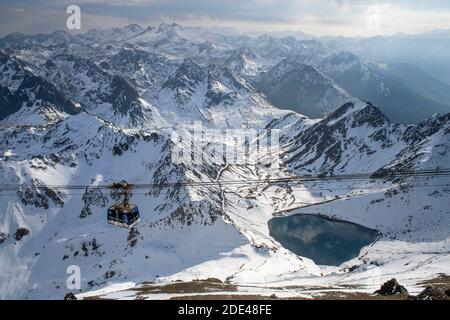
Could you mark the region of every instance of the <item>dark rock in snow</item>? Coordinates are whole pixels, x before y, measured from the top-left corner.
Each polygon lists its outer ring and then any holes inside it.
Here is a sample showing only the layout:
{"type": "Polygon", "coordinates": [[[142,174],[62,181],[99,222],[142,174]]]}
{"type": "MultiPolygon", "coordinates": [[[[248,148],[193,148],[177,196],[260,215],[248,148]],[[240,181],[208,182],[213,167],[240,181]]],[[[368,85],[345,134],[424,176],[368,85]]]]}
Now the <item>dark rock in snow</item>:
{"type": "Polygon", "coordinates": [[[137,228],[133,227],[135,228],[130,229],[127,239],[127,240],[132,248],[133,247],[137,244],[138,240],[138,238],[140,235],[140,234],[137,228]]]}
{"type": "Polygon", "coordinates": [[[8,235],[4,233],[0,233],[0,244],[1,244],[7,239],[8,235]]]}
{"type": "Polygon", "coordinates": [[[115,276],[116,274],[116,272],[114,271],[107,271],[106,273],[105,271],[104,277],[105,279],[109,279],[115,276]]]}
{"type": "Polygon", "coordinates": [[[20,228],[15,232],[14,237],[16,241],[20,241],[23,237],[29,234],[29,230],[25,228],[20,228]]]}
{"type": "Polygon", "coordinates": [[[84,256],[88,256],[89,254],[89,252],[86,242],[83,242],[82,245],[82,250],[84,254],[84,256]]]}
{"type": "Polygon", "coordinates": [[[84,206],[81,211],[80,215],[78,216],[81,218],[85,218],[93,213],[92,212],[92,211],[90,207],[88,206],[84,206]]]}
{"type": "Polygon", "coordinates": [[[18,111],[22,105],[22,102],[9,88],[0,86],[0,119],[4,119],[5,118],[9,115],[14,113],[18,111]]]}
{"type": "Polygon", "coordinates": [[[69,293],[65,295],[64,300],[78,300],[76,296],[71,292],[69,292],[69,293]]]}
{"type": "Polygon", "coordinates": [[[393,278],[382,285],[380,289],[374,292],[374,294],[376,294],[384,296],[389,296],[399,294],[406,294],[408,293],[407,289],[403,286],[399,284],[395,278],[393,278]]]}
{"type": "Polygon", "coordinates": [[[418,300],[447,300],[450,298],[442,290],[436,287],[427,286],[417,297],[418,300]]]}

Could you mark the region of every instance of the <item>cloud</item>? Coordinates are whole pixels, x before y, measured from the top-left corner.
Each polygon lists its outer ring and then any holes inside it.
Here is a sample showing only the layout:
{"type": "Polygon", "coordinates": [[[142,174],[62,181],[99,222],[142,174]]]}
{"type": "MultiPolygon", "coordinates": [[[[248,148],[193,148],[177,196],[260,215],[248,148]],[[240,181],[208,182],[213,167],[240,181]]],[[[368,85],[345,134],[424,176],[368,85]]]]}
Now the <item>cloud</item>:
{"type": "MultiPolygon", "coordinates": [[[[37,7],[31,8],[27,7],[7,6],[0,6],[0,35],[4,35],[15,32],[27,34],[42,33],[48,33],[57,30],[66,30],[66,21],[68,17],[64,7],[59,9],[53,8],[47,8],[45,9],[37,7]]],[[[126,25],[131,22],[126,18],[103,15],[98,15],[84,12],[82,15],[82,30],[79,32],[84,32],[92,28],[103,27],[107,28],[126,25]]]]}
{"type": "Polygon", "coordinates": [[[128,23],[155,24],[162,22],[174,21],[183,25],[231,26],[246,31],[252,30],[271,31],[287,29],[300,30],[317,35],[357,35],[368,36],[376,34],[383,34],[421,32],[436,29],[450,28],[450,2],[435,0],[422,1],[382,0],[375,1],[345,0],[224,0],[130,0],[126,1],[112,0],[51,0],[4,0],[0,6],[0,26],[2,34],[14,31],[27,32],[46,31],[65,28],[65,7],[71,4],[78,4],[82,10],[85,27],[99,27],[120,26],[128,23]],[[380,28],[367,28],[367,8],[374,5],[380,7],[380,28]]]}

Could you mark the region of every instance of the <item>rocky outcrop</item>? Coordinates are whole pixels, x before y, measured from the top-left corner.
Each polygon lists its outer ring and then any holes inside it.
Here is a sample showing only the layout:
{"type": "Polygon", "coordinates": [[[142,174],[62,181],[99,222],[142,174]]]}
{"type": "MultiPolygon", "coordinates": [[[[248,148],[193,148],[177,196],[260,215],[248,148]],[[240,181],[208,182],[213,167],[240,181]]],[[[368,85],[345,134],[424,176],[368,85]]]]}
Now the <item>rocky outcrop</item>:
{"type": "Polygon", "coordinates": [[[31,232],[28,229],[24,228],[21,228],[17,229],[17,230],[14,235],[14,239],[17,241],[19,241],[25,236],[29,234],[31,232]]]}
{"type": "Polygon", "coordinates": [[[375,291],[374,294],[385,296],[390,296],[400,294],[408,294],[408,293],[407,289],[403,286],[399,284],[395,278],[392,279],[384,283],[379,290],[375,291]]]}
{"type": "Polygon", "coordinates": [[[64,202],[62,193],[58,191],[54,191],[46,186],[41,185],[35,181],[33,181],[33,185],[26,188],[26,189],[16,191],[19,198],[24,205],[31,205],[37,208],[41,208],[48,209],[50,206],[49,199],[51,199],[56,206],[62,207],[64,206],[64,202]]]}
{"type": "Polygon", "coordinates": [[[415,298],[418,300],[450,300],[450,297],[441,289],[436,287],[428,286],[415,298]]]}
{"type": "Polygon", "coordinates": [[[0,244],[2,244],[5,240],[6,242],[6,240],[8,236],[7,234],[3,233],[0,232],[0,244]]]}
{"type": "Polygon", "coordinates": [[[69,293],[65,295],[64,300],[78,300],[76,296],[71,292],[69,292],[69,293]]]}
{"type": "Polygon", "coordinates": [[[92,205],[101,207],[105,207],[107,202],[108,202],[108,198],[104,195],[103,194],[100,189],[96,188],[86,188],[86,190],[82,197],[82,199],[84,203],[84,205],[79,216],[81,218],[85,218],[93,213],[91,207],[92,205]]]}
{"type": "Polygon", "coordinates": [[[13,58],[4,53],[0,52],[0,107],[0,120],[5,118],[23,108],[29,108],[36,107],[42,113],[57,111],[72,115],[79,113],[80,109],[51,83],[33,73],[26,67],[24,63],[16,58],[13,58]]]}

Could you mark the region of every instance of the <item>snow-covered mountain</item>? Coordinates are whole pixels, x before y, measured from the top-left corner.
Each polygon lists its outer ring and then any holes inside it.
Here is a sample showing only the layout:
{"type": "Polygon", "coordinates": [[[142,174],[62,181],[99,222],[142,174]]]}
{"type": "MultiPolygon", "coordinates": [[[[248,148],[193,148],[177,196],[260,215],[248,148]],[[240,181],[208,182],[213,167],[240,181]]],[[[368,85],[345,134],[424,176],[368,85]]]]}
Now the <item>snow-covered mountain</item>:
{"type": "Polygon", "coordinates": [[[312,66],[295,62],[295,61],[284,60],[273,67],[267,72],[262,72],[256,85],[258,89],[266,95],[271,103],[280,108],[293,110],[301,114],[307,115],[311,117],[322,117],[335,110],[345,103],[356,99],[353,97],[331,79],[312,66]]]}
{"type": "Polygon", "coordinates": [[[0,40],[0,46],[5,48],[6,47],[26,48],[33,45],[40,45],[45,47],[60,46],[65,44],[72,40],[73,40],[73,36],[69,33],[65,31],[57,30],[57,31],[47,34],[24,35],[20,33],[13,33],[6,36],[0,40]]]}
{"type": "Polygon", "coordinates": [[[130,126],[144,126],[161,124],[161,120],[156,109],[148,103],[140,96],[138,91],[125,79],[117,75],[112,75],[103,70],[93,62],[87,59],[71,55],[63,55],[58,55],[47,61],[44,65],[46,78],[60,88],[60,90],[73,100],[79,102],[85,111],[96,115],[104,119],[130,126]]]}
{"type": "MultiPolygon", "coordinates": [[[[344,90],[338,80],[351,69],[360,80],[367,74],[372,77],[370,66],[349,55],[333,55],[319,40],[223,35],[201,28],[184,28],[175,24],[163,24],[158,27],[141,28],[133,25],[120,29],[93,31],[78,36],[48,35],[43,42],[32,36],[10,35],[0,41],[0,185],[0,263],[0,298],[62,298],[69,290],[66,283],[68,266],[79,266],[81,273],[81,289],[74,292],[81,295],[103,295],[113,290],[115,298],[135,298],[141,286],[215,277],[243,294],[276,292],[280,296],[298,296],[304,294],[305,287],[349,289],[370,292],[394,276],[415,291],[419,282],[450,271],[449,239],[450,213],[448,208],[449,176],[414,176],[408,171],[446,169],[450,161],[450,114],[435,115],[414,125],[398,124],[392,121],[374,104],[360,101],[344,90]],[[321,266],[286,249],[269,234],[268,221],[274,217],[296,213],[318,214],[360,224],[378,231],[381,237],[375,244],[363,248],[358,257],[337,267],[321,266]],[[132,200],[140,209],[141,221],[135,229],[125,230],[106,224],[106,209],[118,199],[105,186],[123,179],[136,184],[132,200]],[[313,119],[291,110],[280,110],[275,105],[285,106],[321,117],[313,119]],[[279,134],[279,144],[262,144],[263,138],[273,135],[279,134]],[[349,175],[367,172],[367,177],[356,179],[338,179],[339,175],[349,175]],[[203,124],[201,135],[206,141],[197,142],[199,132],[192,132],[197,123],[203,124]],[[233,146],[233,157],[226,157],[222,151],[233,146]],[[106,287],[106,291],[89,293],[106,287]]],[[[150,291],[143,298],[167,298],[172,296],[150,291]]]]}
{"type": "Polygon", "coordinates": [[[148,51],[159,52],[171,57],[181,57],[185,58],[193,54],[204,55],[211,57],[217,54],[224,50],[228,50],[233,47],[229,42],[228,37],[212,32],[206,29],[201,28],[183,27],[175,23],[169,24],[163,23],[156,27],[149,26],[146,30],[127,40],[128,43],[137,45],[148,51]]]}
{"type": "Polygon", "coordinates": [[[245,48],[240,48],[234,51],[226,61],[225,64],[230,70],[238,74],[245,76],[256,76],[260,73],[263,66],[260,61],[260,57],[249,48],[243,47],[245,48]]]}
{"type": "Polygon", "coordinates": [[[104,29],[92,29],[85,33],[76,36],[76,41],[78,41],[89,44],[94,43],[98,44],[101,43],[109,43],[119,41],[124,41],[136,36],[144,31],[142,27],[136,24],[131,24],[122,28],[104,29]]]}
{"type": "Polygon", "coordinates": [[[176,68],[176,64],[163,56],[156,53],[147,52],[143,50],[126,46],[121,48],[119,52],[109,57],[100,63],[100,65],[103,69],[112,74],[118,75],[132,82],[139,91],[143,92],[151,90],[159,90],[167,75],[176,68]]]}
{"type": "Polygon", "coordinates": [[[448,30],[436,30],[418,34],[396,34],[389,36],[382,36],[354,38],[337,38],[323,39],[327,46],[333,50],[338,51],[346,51],[351,52],[365,59],[385,64],[391,64],[404,63],[409,64],[424,71],[428,74],[450,85],[450,62],[448,58],[449,54],[449,31],[448,30]]]}
{"type": "Polygon", "coordinates": [[[14,125],[21,124],[31,124],[38,125],[58,121],[69,115],[75,114],[79,112],[79,107],[74,102],[67,98],[52,84],[30,71],[27,66],[5,54],[0,52],[0,89],[1,93],[0,102],[0,121],[14,125]]]}
{"type": "Polygon", "coordinates": [[[154,103],[166,119],[171,119],[172,123],[178,123],[200,121],[207,125],[222,127],[236,128],[261,127],[275,116],[286,112],[277,109],[268,103],[263,96],[241,77],[232,73],[229,69],[221,65],[211,65],[204,67],[200,66],[190,59],[185,59],[175,71],[168,76],[161,89],[154,98],[149,95],[148,99],[154,103]]]}
{"type": "Polygon", "coordinates": [[[426,92],[431,89],[427,86],[420,86],[422,90],[416,90],[417,86],[411,86],[411,84],[398,77],[393,73],[386,70],[383,66],[365,61],[353,54],[348,52],[338,52],[327,57],[320,61],[317,68],[333,79],[343,88],[357,98],[379,105],[381,109],[388,117],[397,122],[408,123],[418,122],[423,119],[436,113],[445,113],[448,109],[448,103],[446,104],[426,96],[426,92]]]}

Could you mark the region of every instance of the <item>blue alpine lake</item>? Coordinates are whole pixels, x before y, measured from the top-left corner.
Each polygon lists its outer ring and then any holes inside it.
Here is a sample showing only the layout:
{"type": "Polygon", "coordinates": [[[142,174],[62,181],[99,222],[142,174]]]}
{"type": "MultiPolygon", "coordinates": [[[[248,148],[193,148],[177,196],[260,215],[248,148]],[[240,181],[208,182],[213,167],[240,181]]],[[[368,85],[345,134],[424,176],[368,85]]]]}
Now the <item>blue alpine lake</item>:
{"type": "Polygon", "coordinates": [[[318,215],[294,214],[293,215],[273,218],[268,223],[270,235],[280,243],[284,247],[297,255],[309,258],[319,265],[328,265],[337,266],[342,263],[358,256],[361,249],[377,240],[378,234],[376,231],[353,223],[335,220],[318,215]]]}

